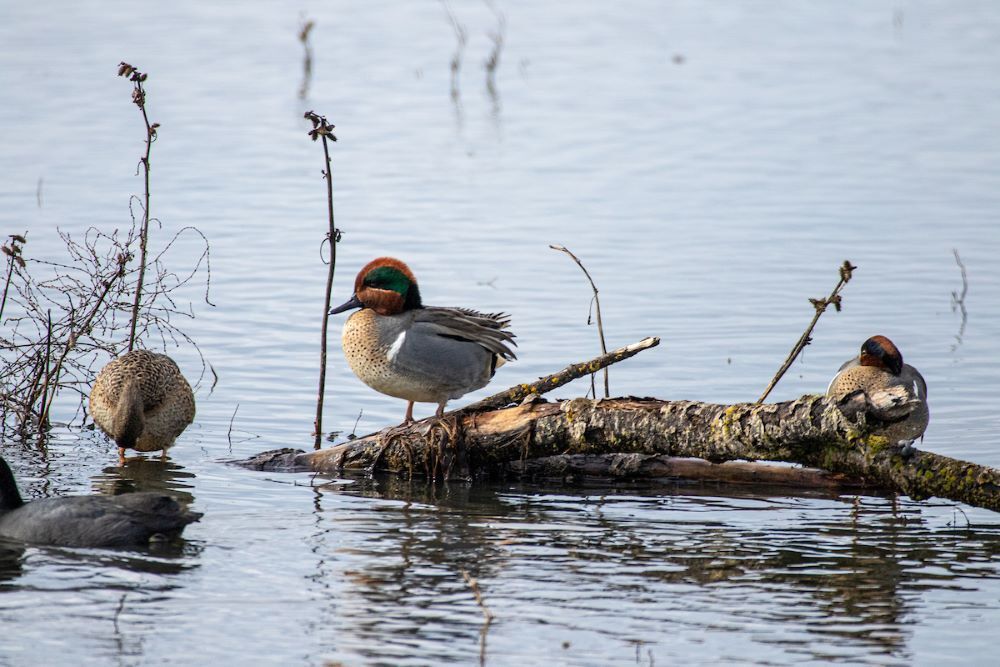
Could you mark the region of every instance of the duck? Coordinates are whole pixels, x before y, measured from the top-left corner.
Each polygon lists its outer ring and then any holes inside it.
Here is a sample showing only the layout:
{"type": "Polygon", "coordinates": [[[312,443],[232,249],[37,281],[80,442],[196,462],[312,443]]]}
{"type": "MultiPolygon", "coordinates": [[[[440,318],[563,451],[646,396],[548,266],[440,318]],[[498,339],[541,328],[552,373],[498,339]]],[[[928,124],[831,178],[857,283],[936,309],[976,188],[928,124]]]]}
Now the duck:
{"type": "Polygon", "coordinates": [[[192,389],[177,365],[169,356],[138,348],[112,360],[97,375],[89,397],[89,411],[96,425],[114,441],[119,449],[119,459],[123,460],[126,449],[144,452],[166,451],[193,420],[195,415],[195,403],[192,389]]]}
{"type": "Polygon", "coordinates": [[[363,383],[380,393],[408,401],[403,424],[412,423],[414,402],[437,403],[436,417],[442,417],[446,403],[487,385],[501,365],[517,358],[510,346],[516,346],[514,334],[509,331],[509,316],[504,313],[483,313],[467,308],[437,307],[424,306],[416,278],[405,262],[391,257],[379,257],[366,264],[357,274],[352,297],[342,305],[330,310],[331,315],[359,308],[348,318],[342,330],[342,344],[346,360],[352,371],[363,383]]]}
{"type": "Polygon", "coordinates": [[[38,545],[73,547],[135,547],[178,537],[187,525],[200,519],[203,515],[185,508],[171,496],[153,492],[137,492],[114,496],[71,496],[42,499],[26,502],[21,497],[13,474],[6,461],[0,456],[0,538],[38,545]]]}
{"type": "Polygon", "coordinates": [[[916,368],[903,362],[902,354],[890,339],[882,335],[876,335],[867,339],[862,345],[858,355],[844,363],[828,386],[827,396],[840,403],[859,392],[864,394],[869,404],[874,403],[885,415],[889,423],[882,433],[893,442],[911,443],[918,438],[922,438],[929,422],[929,410],[927,402],[927,386],[923,377],[916,368]]]}

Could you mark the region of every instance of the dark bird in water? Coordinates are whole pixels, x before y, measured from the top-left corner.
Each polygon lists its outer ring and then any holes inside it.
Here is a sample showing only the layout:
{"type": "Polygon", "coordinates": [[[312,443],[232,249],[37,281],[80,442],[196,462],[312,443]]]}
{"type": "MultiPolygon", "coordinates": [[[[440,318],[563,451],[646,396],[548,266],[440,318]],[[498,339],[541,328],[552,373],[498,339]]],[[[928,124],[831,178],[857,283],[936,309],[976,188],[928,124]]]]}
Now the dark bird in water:
{"type": "Polygon", "coordinates": [[[141,452],[166,451],[193,420],[195,415],[195,404],[192,389],[181,373],[176,363],[167,356],[144,350],[133,350],[109,362],[98,374],[90,394],[89,411],[95,422],[117,445],[122,459],[127,448],[141,452]]]}
{"type": "Polygon", "coordinates": [[[117,496],[74,496],[36,500],[25,503],[20,494],[12,472],[4,459],[0,456],[0,538],[35,544],[76,547],[131,547],[148,545],[151,541],[166,540],[179,536],[185,526],[199,519],[203,514],[185,509],[171,496],[149,492],[130,493],[117,496]]]}
{"type": "Polygon", "coordinates": [[[902,355],[892,341],[884,336],[876,335],[863,342],[859,355],[845,362],[828,387],[827,396],[841,402],[860,392],[864,394],[867,402],[876,407],[889,423],[882,432],[893,442],[910,442],[923,436],[929,421],[929,411],[927,403],[927,388],[925,380],[915,368],[903,362],[902,355]]]}

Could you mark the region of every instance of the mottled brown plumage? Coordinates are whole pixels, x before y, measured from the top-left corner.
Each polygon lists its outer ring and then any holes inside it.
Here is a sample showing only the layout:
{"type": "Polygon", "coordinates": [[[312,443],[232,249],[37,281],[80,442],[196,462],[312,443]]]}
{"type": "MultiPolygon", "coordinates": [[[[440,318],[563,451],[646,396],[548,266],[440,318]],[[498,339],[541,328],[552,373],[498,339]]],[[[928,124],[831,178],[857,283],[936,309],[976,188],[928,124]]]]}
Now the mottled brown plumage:
{"type": "Polygon", "coordinates": [[[134,449],[141,452],[166,450],[193,420],[195,413],[195,405],[193,392],[174,361],[165,355],[143,350],[134,350],[111,361],[98,374],[90,395],[90,413],[95,422],[122,449],[134,449]]]}

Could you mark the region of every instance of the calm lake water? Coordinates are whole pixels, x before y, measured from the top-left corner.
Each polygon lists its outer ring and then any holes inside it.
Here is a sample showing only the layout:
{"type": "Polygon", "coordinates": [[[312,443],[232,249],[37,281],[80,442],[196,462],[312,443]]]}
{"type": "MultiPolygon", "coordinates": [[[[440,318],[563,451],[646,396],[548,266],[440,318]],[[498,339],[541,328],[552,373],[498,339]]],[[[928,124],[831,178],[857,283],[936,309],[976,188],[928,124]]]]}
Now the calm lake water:
{"type": "MultiPolygon", "coordinates": [[[[453,99],[449,65],[458,45],[445,5],[437,2],[218,4],[181,0],[151,5],[88,2],[4,3],[0,32],[0,235],[28,231],[27,258],[64,259],[56,232],[127,227],[144,129],[116,65],[124,59],[146,72],[150,115],[162,128],[153,155],[154,250],[187,225],[199,228],[211,242],[211,307],[195,282],[182,295],[197,317],[181,323],[219,376],[214,391],[192,346],[167,349],[197,386],[198,416],[165,461],[136,457],[120,468],[112,445],[92,431],[58,427],[46,452],[10,440],[1,444],[27,496],[170,489],[205,514],[178,552],[0,548],[0,665],[301,664],[662,665],[680,663],[982,664],[995,661],[1000,610],[1000,515],[944,502],[777,493],[720,486],[545,487],[517,484],[437,484],[251,472],[223,463],[271,448],[310,448],[325,271],[320,246],[326,227],[321,147],[309,141],[303,111],[315,108],[338,126],[333,154],[337,223],[342,228],[334,300],[347,299],[357,268],[379,254],[399,256],[414,268],[427,303],[511,312],[520,357],[472,398],[594,356],[599,344],[587,317],[590,292],[577,267],[547,244],[565,244],[584,260],[600,288],[609,346],[659,334],[663,344],[611,369],[612,393],[725,402],[755,400],[813,314],[807,298],[828,295],[844,258],[860,267],[844,293],[844,311],[823,316],[811,345],[771,396],[776,401],[823,390],[838,365],[874,333],[889,335],[928,381],[932,415],[924,449],[1000,466],[1000,78],[1000,10],[994,2],[700,3],[453,2],[449,9],[468,34],[453,99]],[[303,48],[296,38],[303,17],[315,20],[313,76],[302,100],[303,48]],[[505,17],[501,58],[492,93],[484,70],[500,12],[505,17]],[[475,576],[495,620],[487,629],[461,571],[475,576]],[[969,273],[965,321],[950,303],[963,284],[953,248],[969,273]]],[[[349,372],[336,342],[329,369],[325,428],[363,434],[401,420],[405,404],[369,391],[349,372]]],[[[202,249],[189,233],[164,260],[177,273],[190,270],[202,249]]],[[[582,396],[590,385],[580,380],[555,396],[582,396]]],[[[57,418],[70,420],[76,403],[66,394],[57,418]]]]}

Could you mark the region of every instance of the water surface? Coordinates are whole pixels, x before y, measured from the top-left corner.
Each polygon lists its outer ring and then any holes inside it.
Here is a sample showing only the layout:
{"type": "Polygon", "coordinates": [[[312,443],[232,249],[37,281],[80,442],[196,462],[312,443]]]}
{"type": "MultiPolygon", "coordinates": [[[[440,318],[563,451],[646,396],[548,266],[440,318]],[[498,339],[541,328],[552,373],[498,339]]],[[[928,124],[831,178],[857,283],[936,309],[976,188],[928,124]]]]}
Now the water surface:
{"type": "MultiPolygon", "coordinates": [[[[1,445],[27,496],[169,489],[206,514],[177,552],[128,552],[0,547],[0,664],[388,664],[946,663],[991,661],[1000,596],[1000,525],[995,514],[946,503],[669,484],[584,488],[506,484],[430,484],[248,472],[221,462],[277,447],[310,447],[325,270],[320,247],[326,226],[321,147],[309,141],[302,112],[315,108],[338,126],[333,154],[337,221],[342,230],[334,299],[347,299],[355,271],[375,255],[396,255],[411,264],[427,303],[511,312],[520,357],[475,397],[591,357],[599,347],[587,315],[590,291],[577,268],[548,244],[565,244],[584,260],[600,288],[609,346],[659,334],[663,344],[611,369],[612,393],[725,402],[755,400],[812,315],[807,298],[827,295],[845,258],[860,267],[844,294],[844,311],[823,316],[811,345],[771,396],[777,401],[824,389],[833,372],[872,333],[887,334],[929,381],[932,417],[923,447],[944,454],[999,466],[1000,320],[1000,16],[991,2],[927,3],[851,2],[825,7],[794,3],[496,3],[505,18],[504,47],[492,95],[483,69],[499,22],[488,4],[458,1],[449,7],[468,33],[455,99],[449,92],[455,34],[440,3],[244,3],[238,8],[183,1],[152,6],[98,3],[7,3],[0,27],[0,208],[6,234],[28,230],[27,257],[61,259],[56,227],[79,235],[89,226],[127,225],[143,131],[128,83],[114,76],[121,59],[147,70],[150,114],[162,127],[153,155],[154,246],[188,225],[211,240],[211,302],[194,283],[183,296],[198,317],[182,324],[220,377],[214,389],[191,346],[167,349],[197,386],[198,416],[166,461],[136,459],[119,468],[110,443],[90,431],[58,428],[45,452],[11,440],[1,445]],[[306,99],[299,99],[303,51],[296,38],[303,15],[315,21],[313,74],[306,99]],[[950,302],[962,284],[953,248],[968,268],[967,319],[950,302]],[[462,571],[476,578],[495,620],[487,628],[462,571]]],[[[336,351],[331,357],[324,424],[330,430],[364,433],[401,420],[405,405],[364,388],[336,351]]],[[[172,270],[183,271],[201,253],[198,239],[186,235],[167,255],[172,270]]],[[[583,395],[590,387],[580,382],[556,392],[557,398],[583,395]]],[[[68,421],[76,407],[67,395],[58,419],[68,421]]]]}

